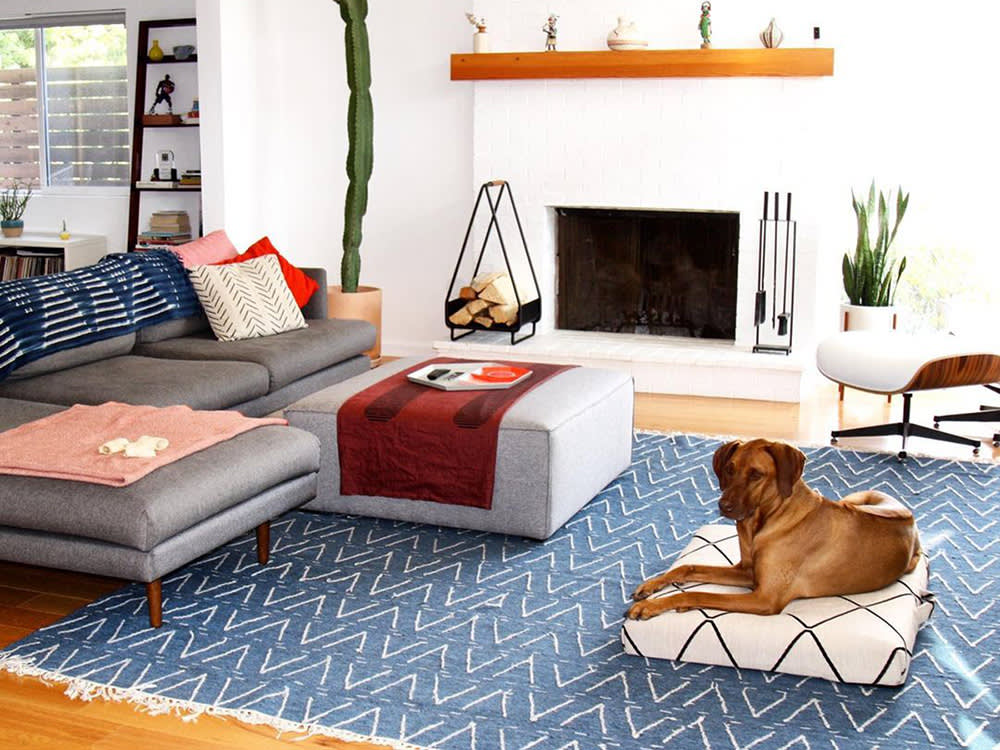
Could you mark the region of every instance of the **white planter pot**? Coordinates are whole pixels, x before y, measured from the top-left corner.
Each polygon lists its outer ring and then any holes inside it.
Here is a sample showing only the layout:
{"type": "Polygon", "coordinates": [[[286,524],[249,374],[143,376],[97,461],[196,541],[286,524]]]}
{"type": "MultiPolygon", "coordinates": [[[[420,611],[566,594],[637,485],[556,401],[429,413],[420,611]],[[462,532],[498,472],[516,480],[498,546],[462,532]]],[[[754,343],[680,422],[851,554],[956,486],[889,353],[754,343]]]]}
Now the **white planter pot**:
{"type": "Polygon", "coordinates": [[[841,304],[841,329],[847,331],[889,331],[896,328],[897,309],[895,306],[877,307],[841,304]]]}

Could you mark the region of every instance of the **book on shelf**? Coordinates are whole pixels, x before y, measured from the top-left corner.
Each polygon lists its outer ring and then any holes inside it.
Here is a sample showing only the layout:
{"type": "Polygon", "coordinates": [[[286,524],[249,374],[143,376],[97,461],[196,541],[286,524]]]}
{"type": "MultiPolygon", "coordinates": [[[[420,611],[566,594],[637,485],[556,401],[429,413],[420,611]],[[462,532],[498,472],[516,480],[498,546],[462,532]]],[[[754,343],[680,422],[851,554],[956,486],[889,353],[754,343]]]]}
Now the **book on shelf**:
{"type": "Polygon", "coordinates": [[[19,255],[0,255],[0,281],[8,281],[60,272],[64,270],[64,260],[62,256],[28,256],[17,254],[19,255]]]}
{"type": "Polygon", "coordinates": [[[152,180],[145,180],[143,181],[136,181],[135,186],[136,188],[145,189],[154,189],[169,190],[176,189],[177,183],[172,181],[152,180]]]}

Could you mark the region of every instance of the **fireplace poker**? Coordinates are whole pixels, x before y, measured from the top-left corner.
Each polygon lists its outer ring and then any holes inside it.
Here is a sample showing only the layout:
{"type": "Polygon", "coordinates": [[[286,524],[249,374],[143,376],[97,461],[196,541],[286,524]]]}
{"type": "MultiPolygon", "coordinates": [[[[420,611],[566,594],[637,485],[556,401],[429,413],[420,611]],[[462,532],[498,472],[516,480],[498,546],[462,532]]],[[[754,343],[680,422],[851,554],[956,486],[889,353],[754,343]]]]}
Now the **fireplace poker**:
{"type": "Polygon", "coordinates": [[[766,320],[766,294],[764,290],[766,243],[766,226],[768,210],[768,200],[769,194],[765,190],[764,195],[763,213],[760,226],[758,256],[758,285],[755,298],[754,319],[755,325],[758,326],[766,320]]]}
{"type": "Polygon", "coordinates": [[[774,246],[772,276],[772,328],[776,325],[777,301],[777,263],[778,241],[779,203],[779,194],[776,190],[774,197],[774,220],[775,224],[774,233],[774,246]]]}
{"type": "Polygon", "coordinates": [[[788,273],[791,221],[790,216],[792,196],[791,192],[787,193],[786,216],[786,241],[784,257],[783,303],[782,304],[783,310],[778,316],[778,327],[777,332],[779,336],[783,336],[787,334],[790,314],[788,308],[788,273]]]}

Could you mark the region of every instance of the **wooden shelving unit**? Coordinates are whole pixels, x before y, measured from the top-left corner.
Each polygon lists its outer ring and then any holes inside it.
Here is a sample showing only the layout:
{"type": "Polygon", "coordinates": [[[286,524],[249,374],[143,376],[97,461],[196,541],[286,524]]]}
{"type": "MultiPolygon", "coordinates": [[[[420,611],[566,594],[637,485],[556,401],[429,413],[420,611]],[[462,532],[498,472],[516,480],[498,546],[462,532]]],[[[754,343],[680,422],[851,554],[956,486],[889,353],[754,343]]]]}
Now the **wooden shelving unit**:
{"type": "MultiPolygon", "coordinates": [[[[190,42],[194,42],[196,19],[190,18],[140,21],[137,47],[136,88],[133,117],[131,179],[128,226],[127,231],[126,248],[130,251],[135,250],[142,212],[142,196],[156,193],[173,196],[183,193],[200,193],[201,186],[189,186],[167,189],[139,187],[137,183],[147,178],[152,168],[150,164],[143,165],[143,148],[146,130],[174,129],[179,130],[199,127],[199,123],[189,121],[172,124],[145,124],[142,118],[151,102],[147,101],[147,68],[151,66],[184,66],[198,63],[197,53],[179,61],[174,55],[164,55],[163,60],[153,61],[148,59],[147,52],[149,48],[151,31],[189,27],[192,31],[190,42]]],[[[192,217],[193,225],[197,217],[192,217]]]]}
{"type": "Polygon", "coordinates": [[[755,49],[714,49],[536,52],[461,54],[451,54],[451,80],[465,80],[592,78],[711,77],[816,77],[833,75],[835,51],[831,48],[759,48],[755,49]]]}

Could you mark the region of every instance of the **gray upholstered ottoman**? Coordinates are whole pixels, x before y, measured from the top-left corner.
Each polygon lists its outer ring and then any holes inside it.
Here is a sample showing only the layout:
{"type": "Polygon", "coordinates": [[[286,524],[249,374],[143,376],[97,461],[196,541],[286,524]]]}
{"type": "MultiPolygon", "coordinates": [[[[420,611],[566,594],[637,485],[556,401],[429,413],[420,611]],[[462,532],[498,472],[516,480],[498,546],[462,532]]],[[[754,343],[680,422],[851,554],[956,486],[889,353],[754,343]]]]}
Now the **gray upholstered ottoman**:
{"type": "MultiPolygon", "coordinates": [[[[173,462],[124,487],[27,476],[0,475],[0,560],[117,577],[146,583],[151,625],[158,627],[161,621],[161,577],[256,527],[259,561],[267,562],[269,521],[315,497],[320,448],[312,435],[289,427],[270,425],[254,429],[173,462]]],[[[61,407],[0,398],[0,431],[58,412],[61,407]]]]}
{"type": "Polygon", "coordinates": [[[318,494],[304,509],[362,515],[510,534],[546,539],[630,464],[633,417],[634,386],[629,375],[615,371],[580,367],[565,371],[527,393],[505,413],[500,427],[492,508],[488,510],[420,500],[340,494],[340,471],[337,436],[337,410],[349,397],[375,383],[426,358],[410,358],[392,362],[325,389],[292,404],[284,413],[290,424],[316,434],[322,447],[318,494]]]}

